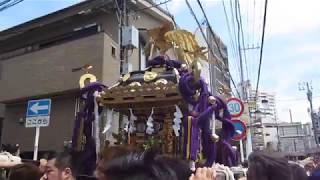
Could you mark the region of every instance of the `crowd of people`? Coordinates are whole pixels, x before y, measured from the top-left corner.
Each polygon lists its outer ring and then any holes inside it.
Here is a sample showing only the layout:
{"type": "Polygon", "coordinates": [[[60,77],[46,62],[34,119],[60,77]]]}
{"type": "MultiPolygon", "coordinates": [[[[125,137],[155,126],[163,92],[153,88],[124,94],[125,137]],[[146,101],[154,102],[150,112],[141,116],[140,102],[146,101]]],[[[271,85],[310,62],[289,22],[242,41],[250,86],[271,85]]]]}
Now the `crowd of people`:
{"type": "Polygon", "coordinates": [[[199,166],[195,172],[191,171],[188,163],[182,159],[160,154],[153,150],[145,151],[140,151],[128,146],[115,146],[106,148],[101,152],[97,162],[96,169],[93,176],[88,176],[79,174],[81,168],[81,164],[77,163],[77,159],[76,155],[68,151],[56,154],[54,153],[37,163],[25,162],[14,164],[9,168],[7,179],[12,180],[88,180],[92,179],[101,180],[228,180],[226,179],[235,180],[311,180],[320,179],[318,168],[314,160],[312,166],[312,168],[309,160],[302,168],[301,164],[289,161],[285,158],[277,155],[266,152],[254,152],[249,156],[248,161],[241,166],[241,169],[246,169],[242,175],[231,172],[229,168],[231,175],[222,176],[219,170],[223,169],[223,165],[214,164],[211,168],[199,166]]]}

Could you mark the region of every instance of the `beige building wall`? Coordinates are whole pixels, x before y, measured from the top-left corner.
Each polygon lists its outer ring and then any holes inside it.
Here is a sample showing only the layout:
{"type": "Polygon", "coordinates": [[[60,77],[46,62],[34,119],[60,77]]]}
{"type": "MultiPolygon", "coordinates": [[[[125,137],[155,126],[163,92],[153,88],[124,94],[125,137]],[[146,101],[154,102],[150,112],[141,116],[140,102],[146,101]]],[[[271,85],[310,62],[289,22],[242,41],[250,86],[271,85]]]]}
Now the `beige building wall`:
{"type": "Polygon", "coordinates": [[[119,53],[120,49],[117,43],[110,38],[110,37],[105,34],[104,34],[103,38],[104,42],[102,67],[102,77],[101,82],[104,84],[108,86],[111,86],[119,80],[120,74],[120,62],[119,53]],[[116,49],[115,50],[115,56],[112,55],[112,48],[116,49]]]}
{"type": "Polygon", "coordinates": [[[55,46],[12,58],[4,61],[0,61],[2,68],[2,77],[0,80],[0,84],[4,85],[0,89],[0,101],[7,101],[21,98],[30,97],[48,94],[70,90],[79,88],[78,82],[80,75],[84,72],[71,72],[72,68],[83,66],[85,64],[90,64],[94,66],[92,72],[99,78],[101,78],[102,71],[103,47],[104,36],[103,32],[98,34],[94,35],[55,46]]]}

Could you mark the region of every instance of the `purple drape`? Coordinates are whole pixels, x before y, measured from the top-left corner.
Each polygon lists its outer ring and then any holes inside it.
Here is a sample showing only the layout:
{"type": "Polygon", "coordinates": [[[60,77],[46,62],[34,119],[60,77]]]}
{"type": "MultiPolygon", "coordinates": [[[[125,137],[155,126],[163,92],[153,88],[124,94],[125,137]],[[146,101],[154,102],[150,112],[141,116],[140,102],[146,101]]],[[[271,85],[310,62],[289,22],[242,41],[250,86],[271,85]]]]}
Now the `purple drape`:
{"type": "MultiPolygon", "coordinates": [[[[105,86],[98,82],[88,84],[84,89],[83,87],[80,91],[81,98],[84,102],[84,108],[79,112],[77,114],[74,127],[72,139],[72,151],[77,154],[77,159],[79,160],[79,164],[81,164],[80,170],[82,174],[92,175],[94,171],[96,162],[96,154],[95,141],[92,130],[93,125],[92,124],[95,118],[94,115],[94,92],[96,91],[101,92],[105,86]],[[81,141],[82,138],[85,137],[85,141],[81,141]],[[84,148],[79,149],[78,146],[82,146],[84,148]],[[82,132],[80,127],[83,126],[82,132]],[[83,144],[77,144],[80,142],[83,144]]],[[[99,107],[99,114],[102,110],[102,107],[99,107]]]]}
{"type": "MultiPolygon", "coordinates": [[[[192,116],[192,121],[191,142],[190,147],[187,147],[185,140],[185,148],[190,148],[190,160],[196,160],[197,154],[199,150],[199,136],[201,137],[201,141],[204,155],[206,159],[205,166],[211,166],[216,159],[217,153],[216,149],[216,145],[220,146],[226,150],[222,152],[223,156],[227,157],[228,161],[226,161],[222,164],[231,165],[235,164],[236,159],[234,158],[236,153],[232,148],[230,144],[230,141],[235,132],[234,127],[232,123],[230,114],[227,109],[226,103],[221,98],[216,96],[216,105],[211,105],[208,101],[208,99],[211,94],[208,89],[207,85],[202,78],[198,82],[194,82],[194,78],[192,73],[186,72],[181,72],[180,74],[179,89],[185,101],[193,106],[193,110],[188,114],[192,116]],[[218,120],[222,121],[222,137],[218,144],[211,140],[210,122],[212,115],[214,112],[218,120]],[[198,100],[196,101],[193,96],[195,95],[197,90],[200,90],[200,95],[198,100]],[[223,110],[222,116],[220,116],[220,111],[223,110]]],[[[188,137],[187,130],[185,127],[185,139],[187,139],[188,137]]]]}

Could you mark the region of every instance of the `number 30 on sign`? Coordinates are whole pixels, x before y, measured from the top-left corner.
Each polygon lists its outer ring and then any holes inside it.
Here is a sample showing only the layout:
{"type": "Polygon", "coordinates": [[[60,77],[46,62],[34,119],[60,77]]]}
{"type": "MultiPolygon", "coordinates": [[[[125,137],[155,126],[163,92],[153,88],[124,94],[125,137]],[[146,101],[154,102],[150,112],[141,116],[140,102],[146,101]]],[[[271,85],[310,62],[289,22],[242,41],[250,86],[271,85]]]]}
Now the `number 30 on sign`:
{"type": "Polygon", "coordinates": [[[227,105],[228,109],[232,117],[237,117],[241,116],[244,110],[244,105],[240,99],[236,98],[230,98],[229,100],[228,98],[227,105]]]}

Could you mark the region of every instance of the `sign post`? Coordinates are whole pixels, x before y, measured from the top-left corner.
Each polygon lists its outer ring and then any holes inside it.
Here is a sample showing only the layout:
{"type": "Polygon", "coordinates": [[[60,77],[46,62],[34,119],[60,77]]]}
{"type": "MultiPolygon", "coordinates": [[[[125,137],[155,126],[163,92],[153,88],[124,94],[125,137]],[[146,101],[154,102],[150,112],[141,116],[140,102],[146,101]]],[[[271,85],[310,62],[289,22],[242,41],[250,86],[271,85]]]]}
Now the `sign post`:
{"type": "Polygon", "coordinates": [[[37,160],[39,143],[40,131],[40,127],[45,127],[49,126],[50,119],[51,99],[42,99],[38,100],[34,100],[28,101],[27,112],[25,126],[26,128],[35,127],[36,129],[35,139],[33,160],[37,160]]]}
{"type": "Polygon", "coordinates": [[[39,141],[40,131],[40,127],[36,127],[36,133],[35,137],[34,150],[33,160],[37,160],[38,154],[38,147],[39,141]]]}
{"type": "Polygon", "coordinates": [[[243,140],[240,140],[239,144],[240,142],[240,158],[241,162],[244,162],[244,157],[243,144],[243,140]]]}

